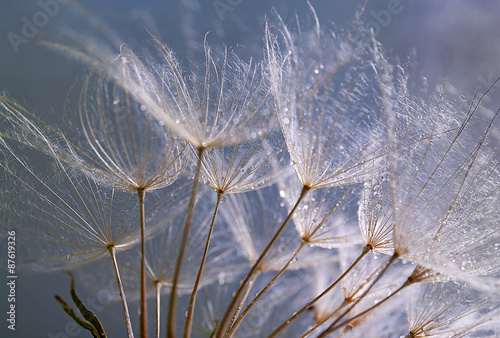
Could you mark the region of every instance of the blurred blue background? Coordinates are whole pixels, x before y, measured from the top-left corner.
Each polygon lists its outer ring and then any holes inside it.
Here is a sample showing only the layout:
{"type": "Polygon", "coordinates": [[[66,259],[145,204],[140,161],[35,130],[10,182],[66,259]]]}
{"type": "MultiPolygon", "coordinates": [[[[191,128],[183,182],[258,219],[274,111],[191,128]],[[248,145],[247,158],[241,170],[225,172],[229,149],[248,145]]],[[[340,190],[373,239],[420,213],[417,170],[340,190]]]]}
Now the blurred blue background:
{"type": "MultiPolygon", "coordinates": [[[[416,1],[370,0],[362,16],[363,24],[374,28],[386,52],[394,60],[404,60],[413,54],[412,72],[417,76],[427,76],[431,88],[447,77],[449,94],[471,98],[477,89],[483,93],[500,74],[500,23],[498,17],[500,2],[483,0],[422,0],[416,1]]],[[[142,25],[171,46],[180,58],[192,57],[200,47],[207,31],[211,31],[210,40],[213,46],[237,46],[241,58],[260,57],[265,15],[275,9],[288,21],[293,21],[296,12],[302,19],[311,15],[306,2],[297,0],[219,0],[213,1],[149,0],[145,1],[115,0],[102,1],[90,0],[83,4],[84,8],[101,19],[134,49],[141,49],[150,38],[142,25]]],[[[82,33],[90,30],[87,18],[74,12],[74,7],[65,0],[0,0],[0,91],[6,91],[29,110],[46,120],[58,121],[67,111],[75,108],[76,104],[67,100],[71,87],[77,88],[86,71],[79,63],[41,46],[34,40],[46,34],[56,34],[65,26],[82,33]],[[38,25],[39,32],[30,31],[27,22],[38,25]],[[57,3],[58,7],[47,7],[49,3],[57,3]]],[[[35,274],[19,270],[18,275],[16,332],[8,331],[5,319],[0,320],[0,337],[89,337],[89,333],[66,328],[71,321],[52,297],[57,293],[69,300],[69,278],[62,274],[35,274]]],[[[324,28],[348,29],[363,1],[311,0],[319,16],[324,28]]],[[[110,337],[124,337],[123,322],[120,304],[110,304],[103,307],[98,313],[110,337]]],[[[0,312],[5,314],[8,308],[6,284],[1,281],[0,298],[0,312]]],[[[492,98],[486,103],[493,111],[499,108],[500,100],[495,98],[499,90],[494,88],[492,98]]],[[[96,296],[92,292],[80,288],[81,299],[96,296]]],[[[2,238],[0,255],[6,255],[6,240],[2,238]]],[[[136,322],[137,304],[131,304],[131,313],[136,322]]],[[[19,239],[17,250],[21,251],[28,244],[19,239]]],[[[0,280],[6,280],[7,272],[1,271],[0,280]]]]}

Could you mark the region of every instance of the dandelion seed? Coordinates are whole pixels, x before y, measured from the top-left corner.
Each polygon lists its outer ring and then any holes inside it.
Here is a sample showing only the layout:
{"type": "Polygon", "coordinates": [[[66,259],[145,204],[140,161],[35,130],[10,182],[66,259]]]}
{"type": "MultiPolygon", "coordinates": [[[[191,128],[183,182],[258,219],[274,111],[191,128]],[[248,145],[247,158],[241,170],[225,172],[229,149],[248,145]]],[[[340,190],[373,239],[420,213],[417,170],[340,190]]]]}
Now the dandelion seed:
{"type": "Polygon", "coordinates": [[[312,9],[316,22],[314,29],[308,30],[299,25],[295,33],[284,25],[276,35],[284,37],[283,45],[292,53],[286,56],[282,55],[276,38],[268,28],[267,33],[269,61],[272,75],[276,78],[272,88],[278,104],[279,119],[290,155],[296,166],[296,172],[303,185],[313,188],[318,188],[345,185],[364,181],[372,170],[379,170],[379,152],[370,153],[369,149],[381,150],[379,142],[383,131],[378,124],[379,118],[377,84],[372,82],[370,62],[376,54],[362,42],[363,31],[354,39],[348,35],[344,38],[334,37],[322,31],[315,13],[312,9]],[[347,87],[338,85],[344,81],[348,82],[347,87]],[[376,166],[368,166],[374,161],[378,162],[376,166]]]}
{"type": "MultiPolygon", "coordinates": [[[[129,337],[133,336],[125,294],[142,300],[137,312],[141,325],[141,336],[147,337],[146,295],[156,299],[156,336],[160,336],[162,296],[170,299],[166,333],[174,337],[177,324],[185,324],[184,336],[286,336],[351,337],[498,336],[499,224],[500,170],[497,147],[491,140],[498,121],[489,110],[483,119],[478,118],[483,97],[476,97],[468,110],[460,109],[462,103],[447,100],[443,85],[429,95],[425,87],[415,95],[409,91],[410,81],[402,67],[389,64],[373,35],[359,20],[363,6],[349,30],[330,32],[321,27],[314,9],[309,4],[314,24],[309,28],[297,14],[297,28],[289,28],[278,15],[275,24],[266,19],[264,62],[242,60],[232,48],[215,53],[205,37],[200,59],[192,58],[189,67],[166,45],[151,35],[152,49],[141,56],[118,39],[118,53],[85,39],[77,47],[48,43],[91,66],[78,102],[80,127],[62,131],[47,124],[0,94],[0,125],[9,127],[0,130],[0,234],[15,227],[17,236],[30,243],[20,254],[21,267],[48,270],[72,269],[92,262],[99,275],[92,277],[82,268],[80,278],[100,290],[108,287],[109,276],[114,272],[119,287],[108,296],[121,299],[129,337]],[[104,265],[98,258],[110,254],[114,269],[104,265]]],[[[91,23],[112,36],[104,24],[92,19],[91,23]]]]}
{"type": "MultiPolygon", "coordinates": [[[[394,243],[397,253],[403,258],[462,280],[466,280],[481,288],[494,288],[497,283],[494,279],[499,275],[499,265],[488,251],[493,249],[493,243],[498,242],[498,224],[491,223],[498,211],[493,205],[498,198],[499,177],[498,164],[493,151],[483,147],[494,119],[488,121],[484,133],[478,142],[473,141],[469,126],[473,120],[475,111],[479,109],[479,102],[473,102],[469,112],[462,113],[462,121],[456,121],[454,117],[458,114],[452,103],[444,101],[441,89],[435,109],[426,107],[428,123],[419,123],[419,128],[427,128],[424,139],[418,136],[415,141],[411,140],[413,129],[408,123],[403,123],[403,137],[395,148],[398,156],[391,182],[392,215],[394,226],[394,243]],[[481,260],[463,270],[455,261],[462,254],[466,257],[474,257],[481,260]]],[[[412,108],[419,112],[424,103],[420,102],[412,108]]],[[[413,135],[422,135],[419,131],[413,135]]]]}
{"type": "MultiPolygon", "coordinates": [[[[244,62],[233,52],[226,49],[222,55],[216,55],[211,49],[205,37],[204,46],[203,67],[193,66],[194,72],[185,73],[173,52],[167,45],[152,37],[156,59],[141,58],[126,45],[120,46],[120,56],[117,60],[109,54],[95,51],[104,50],[90,41],[84,50],[70,49],[71,54],[103,72],[139,103],[147,108],[147,112],[157,120],[162,121],[168,129],[188,142],[196,148],[209,148],[226,146],[252,140],[252,135],[261,131],[264,135],[274,128],[276,119],[272,113],[274,107],[270,93],[269,77],[266,73],[266,68],[254,61],[244,62]]],[[[53,43],[53,47],[67,51],[68,47],[53,43]]]]}
{"type": "Polygon", "coordinates": [[[477,297],[471,298],[468,294],[468,289],[469,288],[451,283],[439,283],[434,285],[430,284],[421,287],[417,292],[417,297],[412,298],[409,308],[409,333],[406,337],[425,337],[431,335],[446,335],[453,332],[462,335],[473,332],[479,327],[490,320],[492,312],[487,310],[490,305],[490,301],[477,297]]]}
{"type": "Polygon", "coordinates": [[[278,134],[269,134],[265,138],[230,146],[207,149],[202,164],[202,171],[201,176],[203,181],[214,190],[224,194],[245,192],[251,190],[259,189],[274,183],[282,176],[287,174],[282,162],[286,159],[287,154],[281,151],[285,146],[282,137],[278,134]]]}

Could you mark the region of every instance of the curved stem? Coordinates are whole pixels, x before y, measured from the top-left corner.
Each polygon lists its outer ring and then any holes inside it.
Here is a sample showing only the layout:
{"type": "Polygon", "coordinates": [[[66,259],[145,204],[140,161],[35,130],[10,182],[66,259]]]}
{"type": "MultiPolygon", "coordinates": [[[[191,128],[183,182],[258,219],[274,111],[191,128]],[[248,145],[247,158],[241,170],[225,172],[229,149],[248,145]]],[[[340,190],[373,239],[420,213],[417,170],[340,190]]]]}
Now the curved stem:
{"type": "Polygon", "coordinates": [[[141,264],[140,279],[141,277],[140,286],[140,338],[148,338],[147,330],[147,308],[146,287],[145,256],[145,210],[144,203],[145,193],[144,189],[138,189],[137,192],[139,198],[140,212],[140,218],[141,240],[141,264]]]}
{"type": "Polygon", "coordinates": [[[182,241],[176,264],[176,267],[172,284],[167,322],[167,337],[172,338],[176,337],[175,330],[176,304],[177,302],[177,291],[181,268],[187,243],[192,220],[199,180],[202,164],[202,157],[203,157],[205,148],[198,148],[198,156],[191,197],[187,213],[182,241]]]}
{"type": "Polygon", "coordinates": [[[120,275],[116,258],[116,254],[115,249],[112,245],[108,249],[111,256],[113,263],[116,279],[119,290],[121,300],[124,314],[127,332],[129,338],[133,338],[134,336],[131,324],[130,316],[128,308],[127,302],[120,275]]]}
{"type": "Polygon", "coordinates": [[[291,211],[278,230],[254,264],[236,292],[219,326],[219,329],[217,333],[216,338],[222,338],[222,336],[226,334],[226,328],[233,312],[248,283],[266,256],[269,251],[283,231],[285,227],[291,218],[295,211],[310,189],[309,187],[304,186],[298,199],[296,203],[291,211]]]}
{"type": "Polygon", "coordinates": [[[276,329],[271,333],[269,337],[275,337],[287,327],[296,319],[314,305],[317,301],[323,297],[328,293],[346,276],[350,273],[350,272],[359,262],[366,254],[370,252],[370,248],[367,246],[365,246],[362,251],[362,252],[351,265],[343,274],[318,296],[308,303],[304,307],[283,323],[276,329]]]}
{"type": "Polygon", "coordinates": [[[206,260],[215,222],[221,201],[223,197],[224,193],[220,191],[217,194],[217,200],[214,212],[208,234],[204,252],[202,259],[193,289],[188,307],[187,316],[185,324],[184,337],[190,337],[191,333],[192,323],[195,305],[197,293],[206,260]]]}
{"type": "Polygon", "coordinates": [[[241,322],[243,320],[250,310],[256,303],[269,289],[277,280],[288,268],[297,257],[302,250],[307,244],[307,243],[304,239],[298,248],[293,255],[285,265],[276,275],[264,288],[252,301],[245,309],[231,327],[228,333],[230,336],[234,334],[241,322]]]}
{"type": "Polygon", "coordinates": [[[160,312],[161,308],[161,285],[160,281],[155,283],[156,295],[156,323],[155,327],[156,333],[155,337],[158,338],[160,337],[160,320],[161,316],[160,312]]]}
{"type": "Polygon", "coordinates": [[[332,323],[329,327],[318,336],[318,338],[322,338],[325,337],[339,327],[335,325],[354,308],[370,291],[372,288],[380,279],[399,256],[396,252],[391,257],[388,262],[384,268],[374,280],[372,283],[358,299],[332,323]]]}

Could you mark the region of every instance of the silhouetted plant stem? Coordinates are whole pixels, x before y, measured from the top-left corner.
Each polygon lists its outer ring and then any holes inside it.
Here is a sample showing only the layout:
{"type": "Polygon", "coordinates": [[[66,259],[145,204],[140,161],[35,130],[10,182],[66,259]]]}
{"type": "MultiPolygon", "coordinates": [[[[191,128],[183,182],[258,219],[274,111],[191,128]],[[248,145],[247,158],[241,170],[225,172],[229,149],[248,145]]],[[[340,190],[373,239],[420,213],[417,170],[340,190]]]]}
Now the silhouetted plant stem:
{"type": "Polygon", "coordinates": [[[218,191],[216,204],[208,234],[204,252],[197,276],[195,282],[191,296],[188,308],[186,321],[185,325],[184,336],[190,338],[191,334],[192,323],[197,293],[206,260],[215,222],[221,201],[225,192],[218,191]]]}
{"type": "Polygon", "coordinates": [[[230,327],[227,327],[229,321],[234,310],[248,283],[254,274],[257,270],[264,259],[283,231],[285,227],[301,202],[305,197],[310,190],[310,187],[306,186],[303,186],[300,196],[297,201],[293,208],[288,215],[280,227],[266,247],[252,267],[247,275],[236,292],[220,324],[218,332],[216,337],[221,338],[222,336],[227,334],[230,327]]]}
{"type": "Polygon", "coordinates": [[[332,290],[341,280],[350,273],[350,272],[359,262],[366,254],[370,252],[370,248],[367,246],[365,246],[362,251],[362,252],[345,272],[340,276],[324,291],[319,295],[307,304],[300,310],[287,320],[271,333],[269,337],[275,337],[287,327],[296,319],[300,316],[315,304],[319,300],[332,290]]]}
{"type": "Polygon", "coordinates": [[[145,193],[144,189],[138,189],[137,192],[139,199],[140,212],[141,234],[141,270],[140,274],[141,278],[140,286],[141,290],[140,303],[140,338],[147,338],[147,309],[146,286],[145,257],[145,212],[144,203],[145,193]]]}
{"type": "Polygon", "coordinates": [[[398,259],[399,255],[395,252],[391,257],[386,265],[382,270],[377,276],[372,283],[359,298],[332,323],[329,327],[318,336],[318,338],[322,338],[327,336],[328,334],[332,332],[340,326],[336,326],[336,324],[356,306],[370,291],[372,288],[381,278],[392,264],[398,259]]]}
{"type": "Polygon", "coordinates": [[[65,312],[81,327],[90,332],[94,338],[102,338],[107,336],[101,336],[95,327],[89,323],[77,316],[73,308],[66,303],[60,296],[56,295],[54,297],[56,300],[62,307],[65,312]]]}
{"type": "Polygon", "coordinates": [[[69,271],[68,274],[71,278],[71,287],[70,291],[71,297],[73,301],[77,307],[80,313],[84,319],[79,318],[74,311],[60,296],[56,295],[53,297],[59,302],[63,309],[70,317],[76,321],[76,323],[85,329],[90,331],[94,338],[106,338],[107,336],[102,325],[100,321],[94,313],[86,307],[77,295],[75,289],[74,275],[69,271]]]}
{"type": "Polygon", "coordinates": [[[181,268],[190,230],[194,208],[196,200],[196,196],[202,164],[202,159],[206,148],[201,148],[198,148],[197,156],[198,156],[191,197],[187,213],[184,230],[182,241],[176,265],[171,292],[168,316],[167,321],[167,337],[172,338],[176,337],[175,330],[176,304],[177,302],[177,290],[180,273],[181,268]]]}
{"type": "Polygon", "coordinates": [[[124,314],[127,332],[129,338],[134,338],[128,307],[126,298],[122,283],[116,258],[116,251],[114,246],[108,246],[108,250],[111,256],[113,263],[116,279],[119,290],[121,300],[124,314]]]}
{"type": "Polygon", "coordinates": [[[245,317],[251,309],[257,302],[271,287],[277,280],[288,268],[296,259],[302,250],[308,243],[307,241],[303,240],[298,248],[293,255],[283,267],[276,275],[264,288],[252,301],[245,309],[237,319],[231,327],[228,333],[229,335],[233,335],[245,317]]]}

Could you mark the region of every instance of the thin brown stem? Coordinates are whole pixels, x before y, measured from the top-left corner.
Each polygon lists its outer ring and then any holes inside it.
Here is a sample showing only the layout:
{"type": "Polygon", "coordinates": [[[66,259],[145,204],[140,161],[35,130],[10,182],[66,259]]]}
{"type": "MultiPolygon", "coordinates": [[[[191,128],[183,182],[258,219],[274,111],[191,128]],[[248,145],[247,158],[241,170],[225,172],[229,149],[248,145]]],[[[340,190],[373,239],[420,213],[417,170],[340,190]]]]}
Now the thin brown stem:
{"type": "Polygon", "coordinates": [[[283,267],[276,275],[264,288],[252,301],[245,309],[231,327],[228,333],[231,337],[235,332],[240,324],[250,310],[257,302],[271,287],[277,280],[288,268],[296,259],[299,254],[302,250],[307,244],[307,241],[303,240],[298,248],[293,255],[283,267]]]}
{"type": "Polygon", "coordinates": [[[205,148],[198,148],[198,156],[191,197],[187,213],[183,236],[178,257],[176,263],[176,267],[172,284],[167,322],[167,337],[172,338],[176,337],[175,330],[176,304],[177,302],[177,291],[181,267],[182,265],[192,220],[199,180],[202,164],[202,158],[204,154],[205,148]]]}
{"type": "Polygon", "coordinates": [[[159,281],[155,282],[156,296],[156,322],[155,327],[156,333],[155,337],[158,338],[160,337],[160,332],[161,306],[161,284],[159,281]]]}
{"type": "Polygon", "coordinates": [[[185,324],[184,337],[190,337],[191,335],[192,324],[195,305],[197,292],[198,290],[201,278],[206,260],[215,222],[219,208],[220,204],[224,194],[222,191],[217,191],[217,200],[214,212],[208,234],[204,252],[202,259],[196,279],[191,296],[188,308],[186,321],[185,324]]]}
{"type": "Polygon", "coordinates": [[[230,327],[232,327],[234,323],[234,322],[239,315],[248,296],[256,280],[260,274],[260,273],[259,269],[257,271],[249,282],[247,287],[237,308],[230,324],[230,327]]]}
{"type": "Polygon", "coordinates": [[[147,309],[146,286],[146,278],[145,263],[146,259],[145,254],[145,209],[144,205],[145,193],[144,189],[138,189],[137,192],[139,200],[140,212],[140,218],[141,240],[141,266],[140,279],[141,277],[140,286],[140,338],[148,338],[147,330],[148,332],[147,323],[147,309]]]}
{"type": "Polygon", "coordinates": [[[244,291],[248,283],[254,274],[257,270],[264,259],[283,231],[285,227],[290,220],[295,211],[301,202],[305,197],[309,191],[311,187],[303,186],[300,196],[297,201],[293,208],[264,250],[256,261],[236,292],[219,326],[216,338],[221,338],[226,334],[229,329],[227,326],[238,302],[244,291]]]}
{"type": "Polygon", "coordinates": [[[269,337],[275,337],[287,327],[296,319],[300,316],[315,304],[319,300],[332,290],[341,280],[350,273],[350,272],[359,262],[366,254],[370,252],[370,248],[367,246],[365,246],[362,251],[362,252],[358,257],[344,273],[326,289],[319,295],[307,304],[300,310],[287,320],[281,324],[278,328],[271,333],[269,337]]]}
{"type": "Polygon", "coordinates": [[[392,264],[396,261],[399,256],[396,252],[391,257],[386,265],[382,270],[377,276],[371,284],[355,302],[350,306],[324,331],[317,338],[321,338],[325,337],[340,326],[336,326],[338,322],[350,312],[365,296],[369,293],[372,288],[380,279],[385,273],[392,264]]]}
{"type": "Polygon", "coordinates": [[[304,338],[314,331],[323,324],[334,316],[341,310],[346,306],[349,304],[345,299],[340,306],[328,316],[320,320],[315,322],[312,327],[311,327],[298,338],[304,338]]]}
{"type": "Polygon", "coordinates": [[[364,316],[364,315],[373,310],[387,301],[397,294],[401,291],[408,286],[412,284],[411,280],[406,280],[400,287],[382,300],[366,310],[362,312],[340,324],[329,329],[331,333],[332,332],[343,326],[348,324],[360,317],[364,316]]]}
{"type": "Polygon", "coordinates": [[[129,338],[133,338],[134,336],[131,324],[130,316],[129,312],[126,298],[122,283],[116,258],[115,246],[109,246],[108,249],[112,259],[116,278],[117,283],[122,304],[125,320],[127,332],[129,338]]]}

